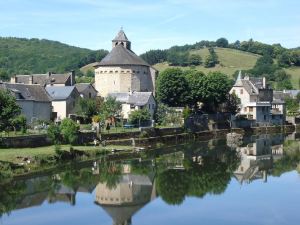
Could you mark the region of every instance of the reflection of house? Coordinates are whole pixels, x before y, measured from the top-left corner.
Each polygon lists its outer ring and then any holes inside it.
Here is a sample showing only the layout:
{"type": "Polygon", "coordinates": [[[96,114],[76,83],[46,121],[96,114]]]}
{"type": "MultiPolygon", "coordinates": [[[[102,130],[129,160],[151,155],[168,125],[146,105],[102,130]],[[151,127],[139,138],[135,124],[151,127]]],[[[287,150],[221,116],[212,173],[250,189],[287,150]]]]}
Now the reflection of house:
{"type": "Polygon", "coordinates": [[[263,179],[266,183],[267,179],[267,171],[273,167],[273,161],[278,159],[282,157],[283,153],[283,145],[276,142],[278,139],[277,135],[274,139],[274,143],[272,140],[273,138],[268,135],[262,135],[251,143],[250,143],[243,147],[238,147],[237,150],[240,154],[241,162],[234,174],[237,179],[241,184],[244,182],[249,183],[256,179],[263,179]]]}
{"type": "Polygon", "coordinates": [[[75,86],[77,90],[82,98],[86,98],[86,99],[90,98],[94,99],[97,95],[97,91],[96,90],[93,86],[92,84],[88,83],[78,83],[76,84],[75,85],[75,86]]]}
{"type": "Polygon", "coordinates": [[[71,86],[75,84],[75,73],[73,70],[72,72],[64,74],[57,74],[49,72],[45,74],[41,74],[23,75],[15,75],[15,76],[11,78],[11,83],[19,83],[31,85],[32,84],[39,84],[43,86],[71,86]]]}
{"type": "Polygon", "coordinates": [[[78,98],[80,97],[78,92],[75,86],[62,86],[64,87],[56,86],[48,86],[50,87],[46,87],[46,90],[51,97],[52,99],[52,111],[54,115],[53,117],[59,119],[57,120],[61,120],[69,116],[69,114],[73,114],[75,109],[75,105],[78,98]]]}
{"type": "Polygon", "coordinates": [[[120,178],[118,182],[114,188],[109,189],[105,183],[99,183],[96,188],[96,203],[100,205],[111,217],[113,220],[114,224],[131,224],[132,216],[149,202],[156,198],[156,193],[155,186],[149,176],[143,175],[127,174],[123,174],[120,178]]]}
{"type": "Polygon", "coordinates": [[[122,103],[122,111],[123,117],[124,119],[128,119],[130,114],[132,111],[145,108],[148,109],[151,115],[151,119],[153,119],[154,112],[156,107],[156,103],[154,98],[152,94],[152,92],[127,92],[125,93],[110,93],[107,95],[114,97],[118,101],[122,103]]]}
{"type": "Polygon", "coordinates": [[[9,92],[15,96],[17,103],[21,108],[21,113],[25,115],[28,124],[32,122],[32,121],[37,119],[40,120],[50,120],[51,112],[51,104],[50,97],[45,90],[41,85],[29,85],[21,84],[1,83],[0,88],[9,90],[9,92]]]}

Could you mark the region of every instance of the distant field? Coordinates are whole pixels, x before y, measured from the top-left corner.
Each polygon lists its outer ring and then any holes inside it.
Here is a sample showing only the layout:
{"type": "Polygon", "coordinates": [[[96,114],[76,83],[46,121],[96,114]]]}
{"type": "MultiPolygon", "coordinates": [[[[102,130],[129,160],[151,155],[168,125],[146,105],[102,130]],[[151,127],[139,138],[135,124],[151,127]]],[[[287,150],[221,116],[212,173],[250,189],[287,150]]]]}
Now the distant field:
{"type": "Polygon", "coordinates": [[[300,67],[293,67],[285,69],[286,72],[291,75],[291,81],[293,85],[294,88],[296,89],[300,89],[299,81],[300,79],[300,67]]]}
{"type": "MultiPolygon", "coordinates": [[[[224,73],[231,77],[236,70],[245,70],[250,69],[255,65],[256,61],[260,56],[255,54],[245,52],[237,50],[225,48],[215,48],[215,52],[216,52],[219,58],[220,64],[213,68],[206,68],[203,66],[197,66],[196,69],[205,73],[216,71],[219,71],[224,73]]],[[[203,61],[208,54],[209,54],[207,48],[204,49],[191,51],[193,52],[190,53],[198,54],[202,57],[203,61]]],[[[153,66],[158,70],[161,71],[165,69],[170,67],[165,61],[164,63],[160,63],[153,66]]],[[[181,67],[184,69],[189,69],[189,67],[181,67]]]]}

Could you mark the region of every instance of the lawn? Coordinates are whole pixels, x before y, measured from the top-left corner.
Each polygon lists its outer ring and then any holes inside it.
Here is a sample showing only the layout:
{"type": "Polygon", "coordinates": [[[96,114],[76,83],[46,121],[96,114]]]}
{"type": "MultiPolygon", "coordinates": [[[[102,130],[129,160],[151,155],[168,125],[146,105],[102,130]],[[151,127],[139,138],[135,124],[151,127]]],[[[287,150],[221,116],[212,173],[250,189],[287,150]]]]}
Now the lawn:
{"type": "MultiPolygon", "coordinates": [[[[32,158],[36,156],[54,156],[55,154],[55,146],[54,145],[50,146],[33,148],[21,148],[15,149],[17,148],[0,149],[0,161],[5,161],[15,163],[21,162],[19,161],[21,160],[16,157],[28,157],[32,158]]],[[[124,146],[108,145],[110,146],[103,147],[85,146],[73,146],[74,149],[83,151],[88,152],[92,152],[96,150],[107,150],[116,149],[129,150],[133,148],[130,146],[124,146]]],[[[70,150],[70,145],[61,145],[61,150],[68,151],[70,150]]]]}

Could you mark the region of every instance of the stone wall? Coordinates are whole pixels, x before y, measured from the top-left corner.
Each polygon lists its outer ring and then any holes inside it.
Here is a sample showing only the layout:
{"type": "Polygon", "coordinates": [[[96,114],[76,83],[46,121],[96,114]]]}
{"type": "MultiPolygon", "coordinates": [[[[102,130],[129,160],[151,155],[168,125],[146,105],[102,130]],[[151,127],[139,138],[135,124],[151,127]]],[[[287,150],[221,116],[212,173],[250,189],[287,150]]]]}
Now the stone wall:
{"type": "Polygon", "coordinates": [[[0,138],[0,146],[3,148],[18,148],[31,147],[35,147],[48,146],[52,144],[50,139],[45,135],[32,135],[30,136],[11,137],[8,137],[0,138]]]}

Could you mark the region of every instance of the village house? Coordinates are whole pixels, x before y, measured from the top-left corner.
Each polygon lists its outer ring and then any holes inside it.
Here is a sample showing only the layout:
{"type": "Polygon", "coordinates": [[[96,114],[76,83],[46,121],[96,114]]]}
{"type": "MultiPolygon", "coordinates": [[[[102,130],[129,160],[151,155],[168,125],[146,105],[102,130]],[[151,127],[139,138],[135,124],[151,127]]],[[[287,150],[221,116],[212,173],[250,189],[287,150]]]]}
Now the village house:
{"type": "Polygon", "coordinates": [[[122,103],[122,115],[123,119],[128,119],[131,112],[135,110],[147,108],[150,113],[151,117],[151,121],[153,119],[155,110],[156,108],[156,102],[153,96],[152,92],[127,92],[125,93],[110,93],[107,95],[115,98],[115,99],[121,103],[122,103]]]}
{"type": "Polygon", "coordinates": [[[243,79],[241,72],[240,72],[235,83],[230,91],[231,94],[236,94],[239,98],[241,102],[240,106],[240,110],[238,115],[248,119],[249,121],[253,121],[252,125],[260,126],[265,125],[276,124],[280,125],[285,123],[285,102],[278,99],[273,100],[273,91],[267,84],[265,77],[261,78],[257,78],[246,76],[243,79]]]}
{"type": "Polygon", "coordinates": [[[0,88],[8,90],[11,94],[15,96],[17,104],[21,107],[21,113],[25,116],[28,124],[29,124],[37,120],[49,121],[51,117],[51,100],[49,94],[45,90],[43,86],[39,85],[14,84],[8,83],[1,83],[0,88]]]}
{"type": "Polygon", "coordinates": [[[155,92],[155,80],[158,72],[146,62],[141,58],[134,53],[131,49],[131,43],[128,39],[123,30],[121,29],[117,35],[112,41],[112,48],[111,52],[98,63],[94,64],[95,70],[95,88],[98,92],[101,97],[106,97],[110,93],[119,93],[117,92],[125,93],[130,91],[143,92],[155,92]]]}
{"type": "Polygon", "coordinates": [[[81,97],[87,99],[95,99],[93,98],[97,97],[97,92],[93,85],[89,83],[76,83],[75,86],[81,97]]]}
{"type": "Polygon", "coordinates": [[[59,121],[67,117],[69,117],[70,114],[74,114],[75,112],[75,107],[77,99],[80,98],[79,92],[77,90],[75,86],[49,86],[45,88],[47,92],[51,97],[52,101],[52,118],[57,120],[58,121],[59,121]]]}
{"type": "Polygon", "coordinates": [[[61,74],[57,74],[50,72],[49,72],[45,74],[41,74],[21,75],[16,75],[12,77],[10,83],[19,83],[31,85],[32,84],[39,84],[45,87],[48,86],[71,86],[75,85],[75,71],[71,71],[70,73],[61,74]]]}

